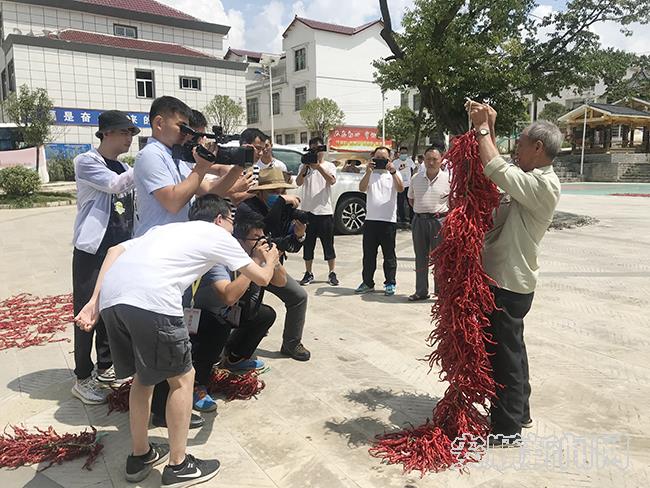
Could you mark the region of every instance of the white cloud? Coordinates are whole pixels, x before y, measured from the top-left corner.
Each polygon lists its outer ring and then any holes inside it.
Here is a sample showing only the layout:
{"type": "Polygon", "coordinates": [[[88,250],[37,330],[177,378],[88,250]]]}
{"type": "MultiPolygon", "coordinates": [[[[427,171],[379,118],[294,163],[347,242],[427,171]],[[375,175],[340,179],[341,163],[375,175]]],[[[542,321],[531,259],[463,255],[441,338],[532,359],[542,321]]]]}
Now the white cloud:
{"type": "Polygon", "coordinates": [[[630,52],[650,54],[650,48],[648,44],[650,37],[650,26],[636,23],[627,27],[632,31],[632,36],[626,36],[620,32],[621,26],[612,22],[603,22],[595,25],[592,30],[600,36],[600,40],[603,47],[610,47],[619,49],[630,52]]]}

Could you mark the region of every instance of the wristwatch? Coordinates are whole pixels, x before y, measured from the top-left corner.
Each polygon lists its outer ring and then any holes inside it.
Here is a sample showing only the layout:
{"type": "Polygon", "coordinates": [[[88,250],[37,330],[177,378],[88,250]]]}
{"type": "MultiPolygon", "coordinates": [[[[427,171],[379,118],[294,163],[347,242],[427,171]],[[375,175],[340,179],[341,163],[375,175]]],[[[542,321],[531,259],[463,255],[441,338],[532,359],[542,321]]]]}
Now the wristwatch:
{"type": "Polygon", "coordinates": [[[486,136],[490,134],[490,132],[488,129],[482,128],[478,130],[477,133],[480,136],[486,136]]]}

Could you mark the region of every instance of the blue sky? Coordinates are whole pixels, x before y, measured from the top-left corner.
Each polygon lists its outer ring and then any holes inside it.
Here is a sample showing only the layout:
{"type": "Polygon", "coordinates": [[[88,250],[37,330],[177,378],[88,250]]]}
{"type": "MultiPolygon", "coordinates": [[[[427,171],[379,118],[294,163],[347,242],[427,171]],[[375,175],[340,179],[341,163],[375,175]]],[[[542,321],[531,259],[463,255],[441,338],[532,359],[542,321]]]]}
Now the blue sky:
{"type": "MultiPolygon", "coordinates": [[[[352,26],[360,25],[368,21],[380,18],[378,0],[203,0],[157,0],[206,21],[224,24],[232,26],[227,45],[237,48],[268,52],[281,52],[281,35],[296,14],[312,19],[352,26]]],[[[602,45],[640,53],[650,53],[647,41],[650,37],[650,27],[637,25],[633,27],[634,36],[624,37],[615,24],[600,24],[594,29],[601,37],[602,45]]],[[[388,0],[394,23],[398,23],[401,19],[404,9],[413,5],[413,0],[388,0]]],[[[564,7],[566,0],[540,0],[535,13],[541,16],[564,7]]]]}

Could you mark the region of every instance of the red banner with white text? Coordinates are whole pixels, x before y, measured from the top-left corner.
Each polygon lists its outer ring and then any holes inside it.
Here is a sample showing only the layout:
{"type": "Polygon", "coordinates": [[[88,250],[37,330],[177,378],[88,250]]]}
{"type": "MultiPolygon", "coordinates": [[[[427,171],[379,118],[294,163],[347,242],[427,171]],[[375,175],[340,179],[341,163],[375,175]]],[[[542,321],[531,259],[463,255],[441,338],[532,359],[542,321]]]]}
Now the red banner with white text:
{"type": "Polygon", "coordinates": [[[379,146],[384,145],[388,147],[392,147],[392,140],[386,139],[384,144],[382,144],[381,133],[378,133],[376,127],[364,127],[342,126],[331,130],[329,134],[329,145],[330,151],[349,152],[370,152],[379,146]]]}

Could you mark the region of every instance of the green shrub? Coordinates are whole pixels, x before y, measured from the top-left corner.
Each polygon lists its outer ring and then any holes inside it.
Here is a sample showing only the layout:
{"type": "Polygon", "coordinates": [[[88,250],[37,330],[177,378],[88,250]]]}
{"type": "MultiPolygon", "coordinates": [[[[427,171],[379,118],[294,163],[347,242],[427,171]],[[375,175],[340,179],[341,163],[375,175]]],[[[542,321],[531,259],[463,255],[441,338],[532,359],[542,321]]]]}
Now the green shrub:
{"type": "Polygon", "coordinates": [[[119,159],[123,162],[132,167],[134,166],[135,158],[135,157],[130,155],[126,155],[119,159]]]}
{"type": "Polygon", "coordinates": [[[51,182],[58,181],[74,181],[75,179],[74,164],[72,160],[68,158],[58,157],[49,160],[47,164],[49,177],[51,182]]]}
{"type": "Polygon", "coordinates": [[[17,166],[0,170],[0,186],[9,196],[26,196],[32,194],[40,189],[41,183],[39,176],[35,171],[21,166],[17,166]]]}

